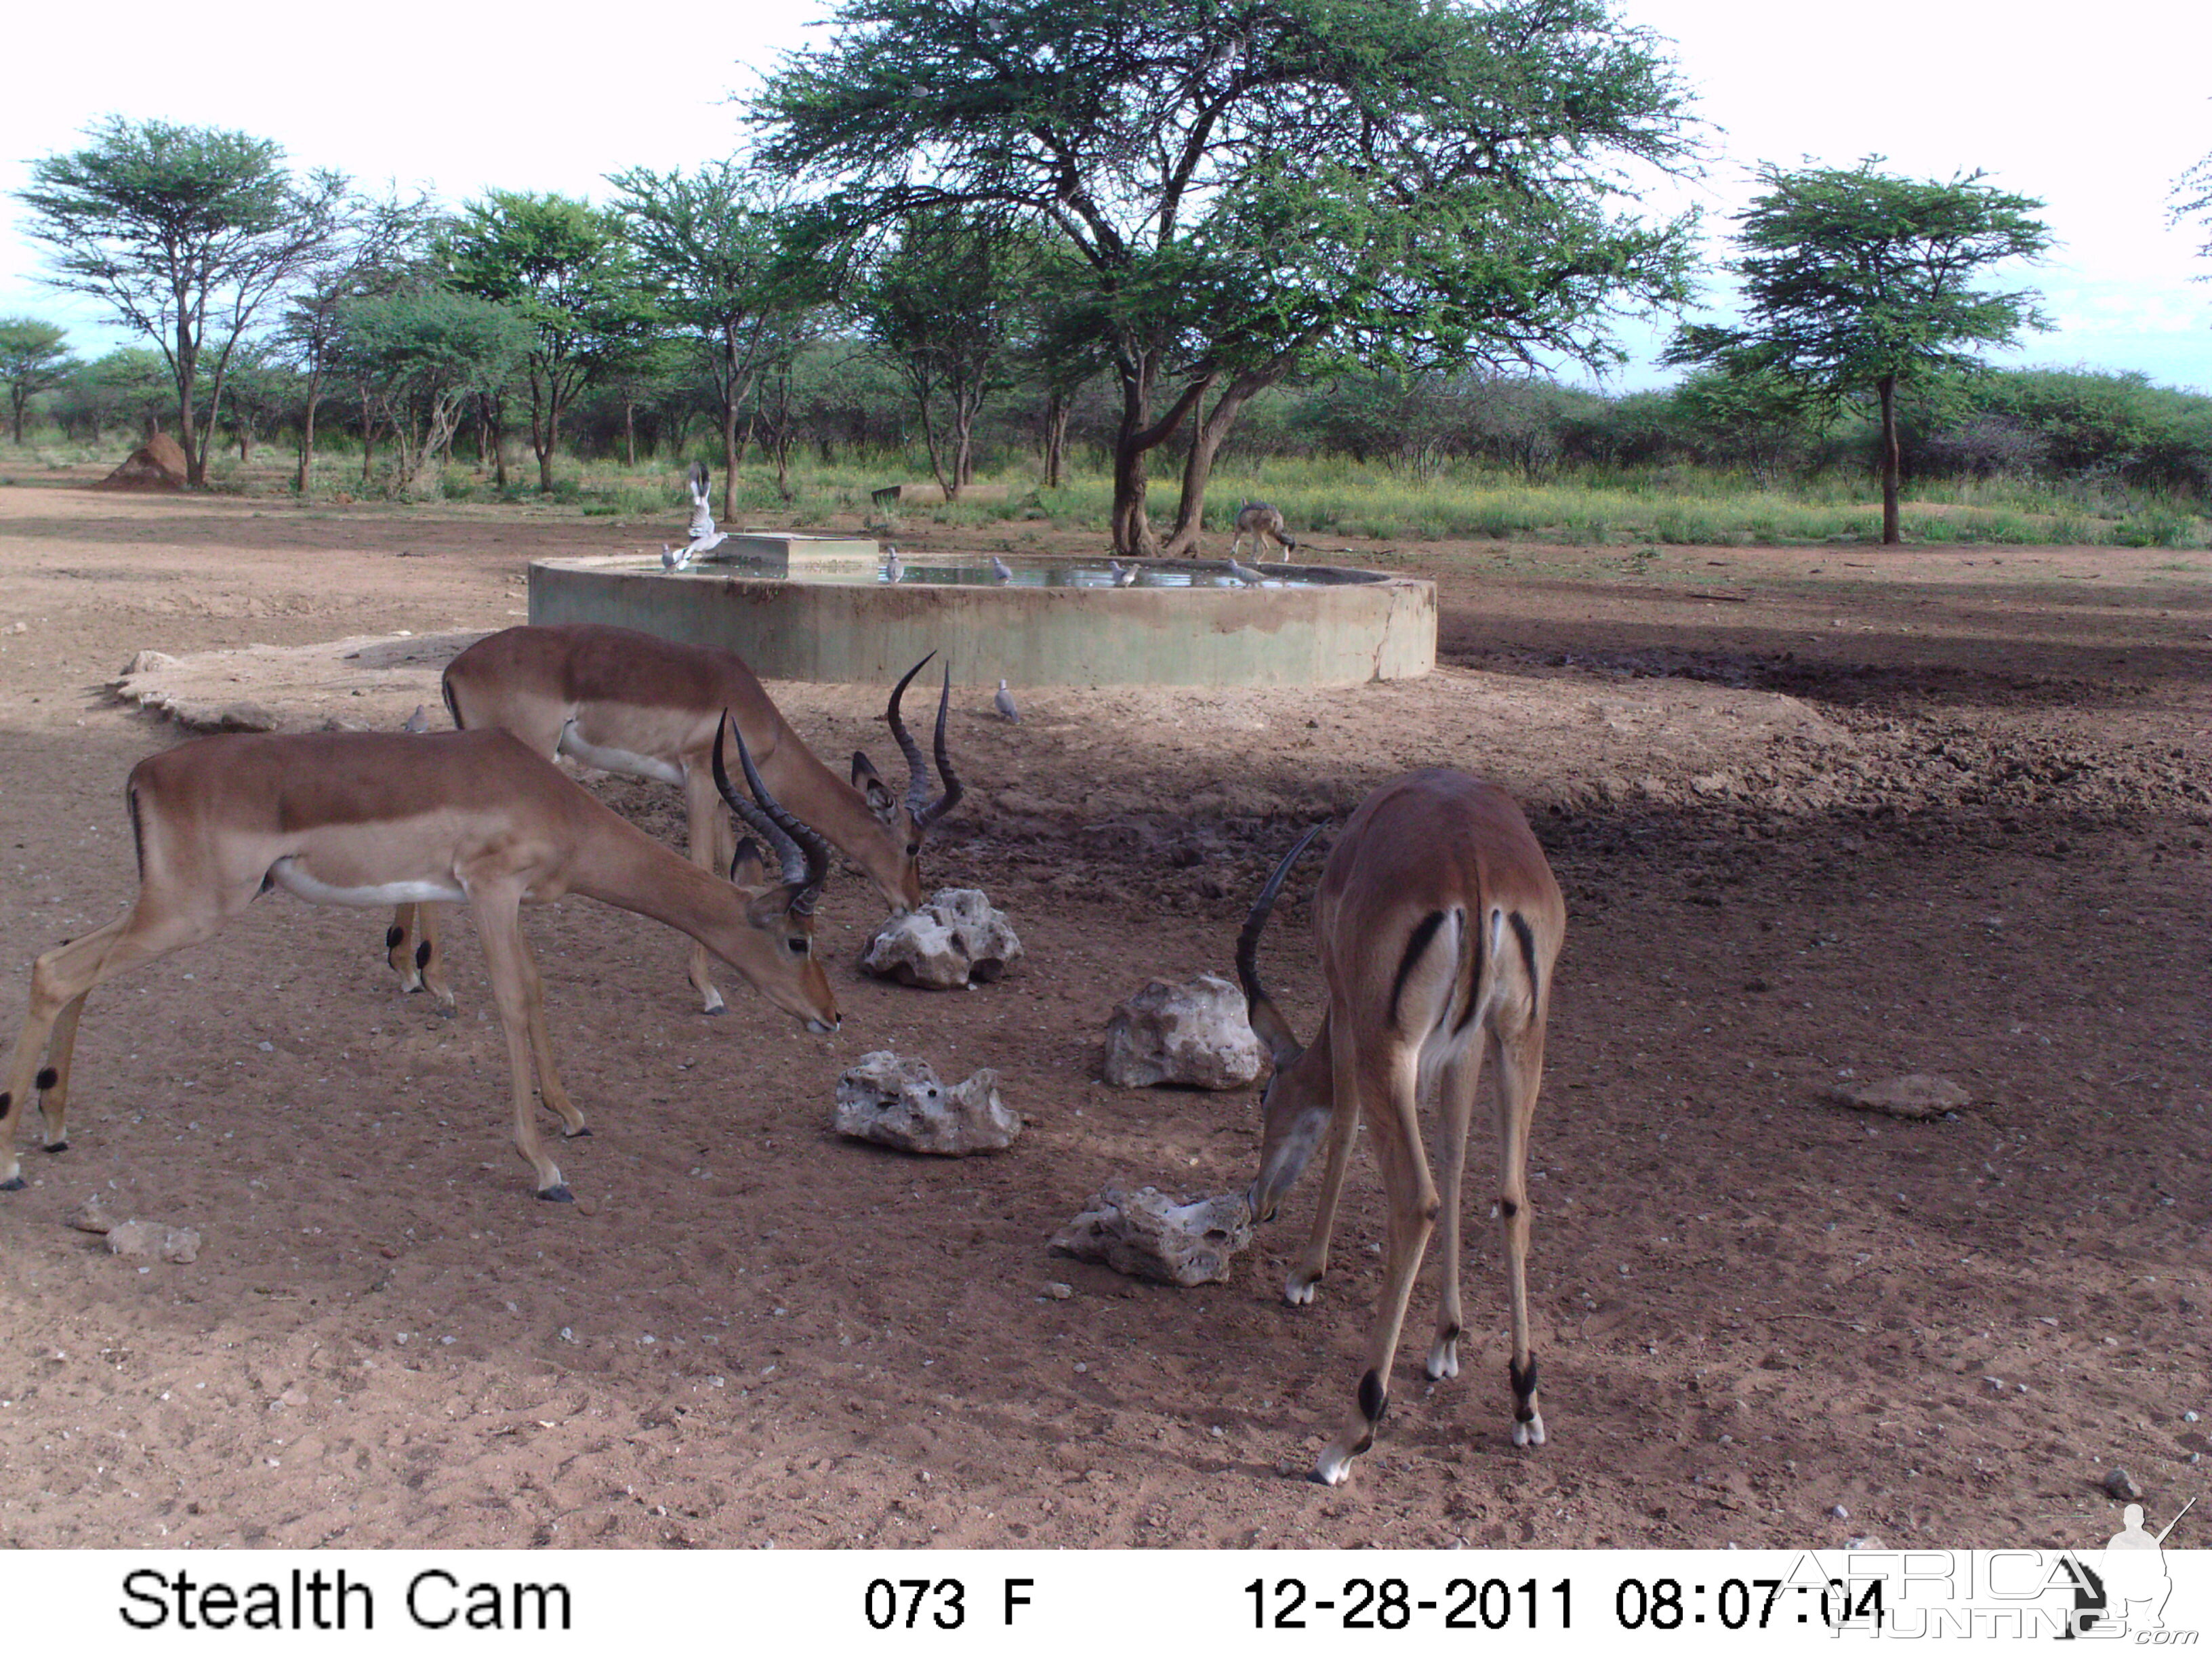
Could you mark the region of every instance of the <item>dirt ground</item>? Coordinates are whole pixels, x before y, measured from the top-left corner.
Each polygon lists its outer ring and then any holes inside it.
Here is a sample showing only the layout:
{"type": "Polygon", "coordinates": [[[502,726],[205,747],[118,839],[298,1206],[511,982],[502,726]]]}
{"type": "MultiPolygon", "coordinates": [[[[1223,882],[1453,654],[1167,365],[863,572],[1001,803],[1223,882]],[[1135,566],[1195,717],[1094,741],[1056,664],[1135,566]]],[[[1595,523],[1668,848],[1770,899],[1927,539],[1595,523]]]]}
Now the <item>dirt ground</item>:
{"type": "MultiPolygon", "coordinates": [[[[95,993],[84,1023],[66,1154],[26,1153],[27,1189],[0,1196],[0,1544],[27,1546],[1745,1546],[2096,1544],[2119,1524],[2104,1476],[2130,1470],[2156,1526],[2208,1482],[2207,1247],[2212,1243],[2206,838],[2212,831],[2212,556],[2160,550],[1574,548],[1484,543],[1350,551],[1440,583],[1443,666],[1423,681],[1330,692],[1030,691],[1018,727],[971,698],[952,723],[969,799],[929,847],[930,884],[983,886],[1024,935],[1028,960],[998,985],[936,996],[862,980],[853,964],[883,907],[850,870],[832,883],[820,928],[846,1026],[811,1038],[726,974],[731,1015],[702,1018],[680,976],[685,941],[647,921],[574,899],[531,918],[568,1081],[598,1133],[561,1151],[579,1205],[538,1204],[506,1130],[504,1055],[471,931],[452,926],[458,1018],[398,993],[381,960],[382,917],[271,898],[221,937],[95,993]],[[1380,1443],[1338,1491],[1300,1480],[1354,1392],[1382,1229],[1372,1160],[1356,1158],[1331,1276],[1309,1309],[1279,1295],[1312,1212],[1311,1174],[1225,1284],[1177,1291],[1048,1255],[1045,1241],[1114,1175],[1193,1194],[1243,1188],[1257,1150],[1254,1095],[1111,1091],[1097,1079],[1109,1012],[1149,979],[1228,969],[1238,917],[1294,835],[1404,769],[1436,763],[1497,776],[1528,805],[1570,911],[1537,1133],[1533,1295],[1550,1445],[1511,1447],[1502,1295],[1484,1176],[1470,1181],[1466,1369],[1455,1383],[1422,1380],[1431,1293],[1418,1291],[1380,1443]],[[837,1073],[880,1047],[925,1056],[951,1078],[988,1064],[1028,1131],[1002,1156],[923,1161],[837,1139],[827,1127],[837,1073]],[[116,1257],[62,1217],[93,1193],[111,1210],[200,1231],[191,1266],[116,1257]],[[1829,1103],[1832,1086],[1911,1072],[1954,1079],[1972,1104],[1911,1124],[1829,1103]]],[[[183,731],[109,689],[131,655],[386,640],[331,678],[237,659],[237,686],[292,726],[398,726],[460,638],[520,619],[529,557],[656,546],[670,527],[493,508],[417,511],[100,495],[62,479],[0,489],[0,938],[10,1032],[33,956],[111,917],[134,890],[124,775],[183,731]]],[[[876,687],[772,687],[819,753],[867,747],[896,776],[876,687]]],[[[1310,866],[1282,904],[1267,958],[1279,1000],[1310,1030],[1310,866]]],[[[656,834],[681,836],[673,791],[594,781],[656,834]]],[[[1020,527],[964,545],[1089,551],[1086,538],[1020,527]]]]}

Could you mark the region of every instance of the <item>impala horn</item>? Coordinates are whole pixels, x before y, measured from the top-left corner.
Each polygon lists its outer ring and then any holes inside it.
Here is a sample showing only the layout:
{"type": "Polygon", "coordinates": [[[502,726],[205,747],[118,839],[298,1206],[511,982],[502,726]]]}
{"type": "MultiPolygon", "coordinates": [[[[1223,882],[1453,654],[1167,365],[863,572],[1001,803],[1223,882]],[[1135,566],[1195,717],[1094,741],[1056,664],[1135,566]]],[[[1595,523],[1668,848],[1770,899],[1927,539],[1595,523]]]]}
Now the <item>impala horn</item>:
{"type": "Polygon", "coordinates": [[[718,728],[713,758],[713,775],[718,789],[732,810],[766,840],[780,862],[782,883],[799,889],[788,908],[799,915],[811,915],[830,871],[830,849],[824,838],[777,803],[756,769],[742,733],[726,710],[718,728]],[[742,769],[756,800],[748,800],[732,786],[725,764],[725,733],[735,731],[742,769]]]}
{"type": "Polygon", "coordinates": [[[1268,1048],[1278,1072],[1294,1065],[1305,1051],[1262,986],[1257,969],[1257,947],[1273,906],[1294,863],[1327,825],[1316,824],[1283,857],[1258,896],[1238,936],[1235,961],[1247,999],[1249,1020],[1253,1030],[1268,1048]]]}
{"type": "Polygon", "coordinates": [[[925,758],[901,718],[901,701],[905,689],[936,653],[933,650],[904,675],[896,686],[887,706],[886,719],[910,770],[907,805],[917,832],[925,832],[930,825],[948,815],[961,801],[965,791],[949,759],[946,739],[950,687],[949,663],[946,666],[934,731],[934,756],[937,770],[945,787],[936,801],[928,801],[929,781],[925,758]]]}

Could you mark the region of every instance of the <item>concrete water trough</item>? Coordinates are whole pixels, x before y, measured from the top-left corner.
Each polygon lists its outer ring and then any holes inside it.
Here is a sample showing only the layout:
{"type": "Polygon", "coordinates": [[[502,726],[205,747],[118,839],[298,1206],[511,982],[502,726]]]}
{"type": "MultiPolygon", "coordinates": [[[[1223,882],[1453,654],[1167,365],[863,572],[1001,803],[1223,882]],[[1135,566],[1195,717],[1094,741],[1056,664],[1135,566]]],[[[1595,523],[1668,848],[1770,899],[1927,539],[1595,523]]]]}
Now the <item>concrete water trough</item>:
{"type": "Polygon", "coordinates": [[[908,555],[894,583],[873,544],[791,538],[781,557],[750,553],[738,561],[720,556],[672,573],[653,555],[538,560],[529,567],[529,619],[537,623],[594,622],[634,628],[670,640],[732,649],[764,678],[839,683],[880,682],[935,650],[962,684],[1036,686],[1062,684],[1340,685],[1420,676],[1434,666],[1437,612],[1433,583],[1350,568],[1302,564],[1267,564],[1255,586],[1218,562],[1171,560],[1143,562],[1134,585],[1121,586],[1103,560],[1011,556],[1000,580],[988,555],[908,555]]]}

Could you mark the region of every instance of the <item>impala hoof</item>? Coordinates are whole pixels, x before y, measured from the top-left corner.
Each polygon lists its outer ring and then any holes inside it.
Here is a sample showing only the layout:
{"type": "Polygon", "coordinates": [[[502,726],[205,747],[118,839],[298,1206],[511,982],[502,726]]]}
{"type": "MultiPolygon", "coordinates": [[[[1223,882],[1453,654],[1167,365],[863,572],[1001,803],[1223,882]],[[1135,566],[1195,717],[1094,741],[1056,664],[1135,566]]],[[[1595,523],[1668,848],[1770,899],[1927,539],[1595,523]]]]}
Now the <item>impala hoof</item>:
{"type": "Polygon", "coordinates": [[[1307,1478],[1310,1483],[1329,1487],[1340,1486],[1347,1480],[1351,1468],[1351,1459],[1330,1452],[1325,1454],[1307,1478]]]}
{"type": "Polygon", "coordinates": [[[12,1178],[5,1181],[0,1181],[0,1191],[15,1191],[23,1189],[27,1184],[25,1180],[20,1174],[12,1178]]]}
{"type": "Polygon", "coordinates": [[[540,1200],[556,1203],[568,1203],[574,1201],[573,1192],[565,1183],[538,1191],[536,1195],[540,1200]]]}
{"type": "Polygon", "coordinates": [[[1290,1305],[1301,1306],[1310,1304],[1315,1299],[1320,1275],[1307,1276],[1295,1272],[1286,1281],[1284,1291],[1285,1299],[1290,1305]]]}
{"type": "Polygon", "coordinates": [[[1426,1364],[1426,1375],[1431,1381],[1439,1381],[1456,1377],[1460,1371],[1456,1337],[1438,1341],[1432,1349],[1426,1364]]]}
{"type": "Polygon", "coordinates": [[[49,1155],[59,1154],[68,1150],[70,1146],[69,1140],[65,1139],[47,1144],[44,1147],[44,1151],[49,1155]]]}
{"type": "Polygon", "coordinates": [[[1516,1447],[1541,1446],[1547,1443],[1547,1434],[1540,1415],[1536,1415],[1523,1422],[1516,1422],[1513,1432],[1513,1440],[1516,1447]]]}
{"type": "Polygon", "coordinates": [[[564,1138],[571,1139],[589,1137],[593,1133],[588,1124],[571,1129],[564,1128],[562,1132],[564,1138]]]}

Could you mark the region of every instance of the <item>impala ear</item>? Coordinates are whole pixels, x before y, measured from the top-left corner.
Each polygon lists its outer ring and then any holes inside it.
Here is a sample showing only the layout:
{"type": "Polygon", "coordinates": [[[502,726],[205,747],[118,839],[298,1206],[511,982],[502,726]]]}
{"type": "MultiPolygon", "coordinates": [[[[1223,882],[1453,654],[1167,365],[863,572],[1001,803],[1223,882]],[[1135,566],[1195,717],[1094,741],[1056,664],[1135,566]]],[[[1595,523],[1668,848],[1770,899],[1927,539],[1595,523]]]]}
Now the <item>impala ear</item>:
{"type": "Polygon", "coordinates": [[[769,870],[763,850],[752,838],[745,837],[739,842],[733,857],[729,874],[730,882],[739,887],[755,888],[776,879],[769,870]]]}
{"type": "MultiPolygon", "coordinates": [[[[776,882],[747,901],[747,915],[755,926],[766,929],[776,929],[793,918],[797,905],[811,890],[803,884],[776,882]]],[[[811,932],[811,913],[810,909],[796,911],[797,919],[808,932],[811,932]]]]}
{"type": "Polygon", "coordinates": [[[853,757],[852,781],[854,787],[863,792],[870,811],[878,821],[888,826],[896,822],[897,799],[883,781],[864,752],[855,751],[853,757]]]}

